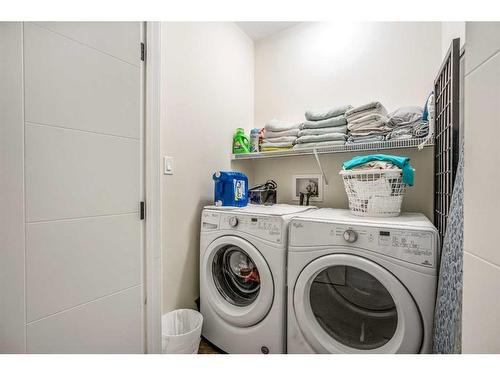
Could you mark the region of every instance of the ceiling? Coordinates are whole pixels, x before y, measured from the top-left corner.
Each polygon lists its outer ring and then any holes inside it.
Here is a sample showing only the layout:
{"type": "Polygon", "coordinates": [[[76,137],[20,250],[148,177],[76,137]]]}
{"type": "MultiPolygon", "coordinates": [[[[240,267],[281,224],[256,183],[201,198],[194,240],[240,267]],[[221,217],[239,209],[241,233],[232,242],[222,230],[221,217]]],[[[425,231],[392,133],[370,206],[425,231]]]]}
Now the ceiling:
{"type": "Polygon", "coordinates": [[[236,22],[236,25],[246,33],[249,37],[255,41],[271,35],[276,33],[287,28],[294,26],[301,22],[236,22]]]}

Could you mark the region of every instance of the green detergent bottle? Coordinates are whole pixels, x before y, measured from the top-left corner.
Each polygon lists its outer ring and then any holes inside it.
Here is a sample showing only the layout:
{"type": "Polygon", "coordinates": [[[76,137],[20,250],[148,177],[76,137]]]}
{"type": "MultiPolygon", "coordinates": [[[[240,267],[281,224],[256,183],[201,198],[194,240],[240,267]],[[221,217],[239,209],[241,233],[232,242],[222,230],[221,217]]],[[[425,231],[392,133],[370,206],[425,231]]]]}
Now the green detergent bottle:
{"type": "Polygon", "coordinates": [[[234,135],[233,140],[233,154],[242,154],[249,153],[250,151],[250,143],[248,137],[246,136],[243,128],[237,128],[234,135]]]}

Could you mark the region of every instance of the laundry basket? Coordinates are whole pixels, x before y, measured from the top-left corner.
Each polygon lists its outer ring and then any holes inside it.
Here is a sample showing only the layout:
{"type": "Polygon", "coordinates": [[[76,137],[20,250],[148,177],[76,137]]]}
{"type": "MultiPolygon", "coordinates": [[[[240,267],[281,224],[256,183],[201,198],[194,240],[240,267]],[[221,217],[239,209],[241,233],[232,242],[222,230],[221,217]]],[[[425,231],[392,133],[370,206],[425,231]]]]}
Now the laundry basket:
{"type": "Polygon", "coordinates": [[[200,342],[203,319],[202,315],[197,311],[189,309],[182,309],[172,311],[162,316],[162,352],[169,354],[197,354],[200,342]]]}
{"type": "Polygon", "coordinates": [[[349,207],[353,214],[360,216],[366,216],[387,217],[400,215],[402,203],[406,188],[406,184],[402,182],[402,170],[397,168],[392,169],[373,169],[351,170],[344,170],[340,171],[340,175],[342,176],[349,203],[349,207]]]}

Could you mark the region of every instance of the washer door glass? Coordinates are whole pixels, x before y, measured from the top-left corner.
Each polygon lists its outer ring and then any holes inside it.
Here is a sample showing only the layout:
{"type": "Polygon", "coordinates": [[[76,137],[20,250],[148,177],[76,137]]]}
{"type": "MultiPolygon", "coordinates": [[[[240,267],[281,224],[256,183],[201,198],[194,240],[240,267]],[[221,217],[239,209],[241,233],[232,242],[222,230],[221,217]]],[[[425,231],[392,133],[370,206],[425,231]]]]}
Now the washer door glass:
{"type": "Polygon", "coordinates": [[[387,289],[372,275],[358,268],[344,265],[335,265],[325,269],[314,278],[310,290],[310,306],[315,317],[320,326],[335,340],[349,347],[362,350],[368,350],[378,348],[389,342],[396,332],[398,317],[396,306],[394,301],[387,289]]]}
{"type": "Polygon", "coordinates": [[[259,271],[251,257],[243,250],[239,247],[234,245],[227,245],[219,249],[213,258],[212,271],[215,284],[219,292],[227,301],[236,306],[245,307],[253,303],[259,295],[261,283],[259,271]]]}

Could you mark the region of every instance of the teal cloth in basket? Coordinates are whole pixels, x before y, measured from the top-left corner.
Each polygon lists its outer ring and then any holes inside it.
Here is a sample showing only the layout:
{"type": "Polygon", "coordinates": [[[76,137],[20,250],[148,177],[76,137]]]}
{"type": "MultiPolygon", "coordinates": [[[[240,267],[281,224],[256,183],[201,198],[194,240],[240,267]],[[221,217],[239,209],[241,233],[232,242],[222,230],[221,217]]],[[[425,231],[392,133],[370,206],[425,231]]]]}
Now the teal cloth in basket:
{"type": "Polygon", "coordinates": [[[357,156],[348,161],[343,163],[343,169],[346,170],[359,166],[372,161],[385,161],[390,162],[402,169],[402,182],[412,187],[414,183],[414,170],[409,162],[410,158],[406,157],[390,155],[380,154],[370,154],[372,155],[361,156],[357,156]]]}

